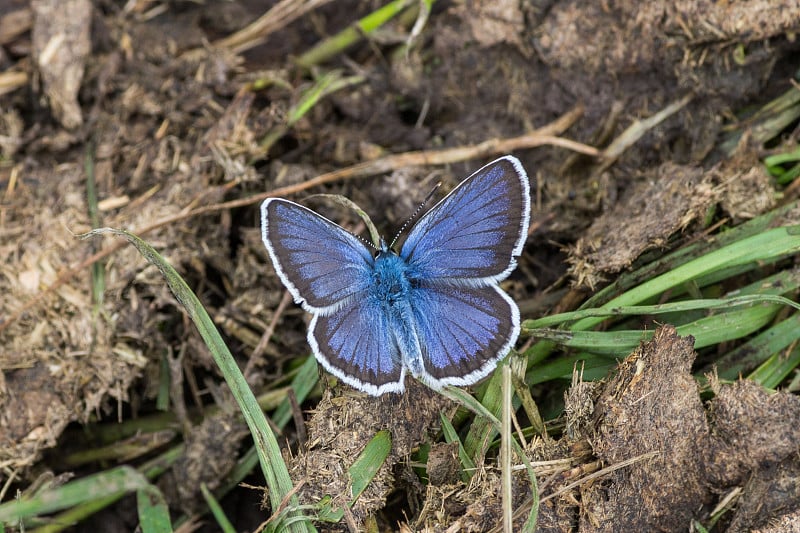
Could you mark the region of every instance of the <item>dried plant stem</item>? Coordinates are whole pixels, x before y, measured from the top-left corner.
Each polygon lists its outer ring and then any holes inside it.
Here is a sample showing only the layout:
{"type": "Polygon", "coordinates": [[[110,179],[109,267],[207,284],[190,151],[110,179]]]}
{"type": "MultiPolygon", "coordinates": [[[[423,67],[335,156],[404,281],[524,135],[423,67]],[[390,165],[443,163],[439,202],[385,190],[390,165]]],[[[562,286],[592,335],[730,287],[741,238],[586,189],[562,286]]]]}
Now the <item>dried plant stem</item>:
{"type": "MultiPolygon", "coordinates": [[[[219,48],[227,48],[236,53],[240,53],[263,43],[269,35],[283,28],[295,20],[309,12],[331,1],[332,0],[281,0],[259,18],[244,28],[222,39],[215,41],[211,46],[219,48]]],[[[206,52],[201,49],[195,49],[184,54],[184,58],[189,58],[206,52]]]]}
{"type": "Polygon", "coordinates": [[[659,124],[685,107],[694,97],[691,93],[670,104],[661,110],[646,119],[636,120],[603,151],[603,161],[597,173],[602,172],[614,164],[621,154],[625,152],[628,148],[640,140],[646,133],[654,128],[659,124]]]}
{"type": "Polygon", "coordinates": [[[502,369],[502,395],[503,393],[501,424],[501,438],[500,461],[502,494],[503,528],[503,533],[512,533],[513,523],[513,502],[511,456],[512,451],[511,442],[512,437],[511,418],[513,409],[512,402],[513,387],[512,382],[512,372],[509,364],[503,364],[502,369]]]}

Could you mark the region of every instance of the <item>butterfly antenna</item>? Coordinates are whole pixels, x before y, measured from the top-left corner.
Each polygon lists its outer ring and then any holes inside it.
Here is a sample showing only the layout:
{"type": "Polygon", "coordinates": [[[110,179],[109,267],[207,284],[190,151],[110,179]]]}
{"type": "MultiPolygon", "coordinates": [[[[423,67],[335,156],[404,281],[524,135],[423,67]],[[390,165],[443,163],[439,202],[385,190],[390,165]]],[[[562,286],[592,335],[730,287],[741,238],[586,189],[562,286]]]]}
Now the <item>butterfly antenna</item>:
{"type": "Polygon", "coordinates": [[[358,235],[352,232],[348,232],[359,240],[363,243],[369,248],[375,250],[376,252],[381,250],[373,242],[367,239],[360,235],[358,235]]]}
{"type": "Polygon", "coordinates": [[[427,203],[441,186],[442,182],[441,181],[436,184],[421,203],[404,223],[398,231],[392,240],[389,248],[392,248],[400,236],[414,219],[418,216],[420,212],[427,203]]]}

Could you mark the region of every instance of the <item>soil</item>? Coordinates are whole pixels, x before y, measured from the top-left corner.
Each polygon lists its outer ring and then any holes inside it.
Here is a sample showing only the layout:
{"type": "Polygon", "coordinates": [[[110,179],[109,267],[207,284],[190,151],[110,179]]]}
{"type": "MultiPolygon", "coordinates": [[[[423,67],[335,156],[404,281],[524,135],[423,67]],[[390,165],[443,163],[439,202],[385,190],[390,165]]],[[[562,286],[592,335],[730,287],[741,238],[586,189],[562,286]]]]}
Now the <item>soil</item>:
{"type": "MultiPolygon", "coordinates": [[[[307,353],[304,312],[289,301],[261,242],[257,206],[268,195],[288,196],[357,231],[359,219],[349,210],[308,194],[342,194],[366,209],[384,234],[393,235],[438,181],[446,192],[483,163],[512,150],[535,180],[533,225],[518,269],[506,287],[528,318],[571,308],[647,252],[668,250],[704,231],[699,223],[713,207],[734,222],[754,217],[775,205],[774,183],[763,171],[764,138],[735,112],[764,105],[796,84],[800,4],[795,0],[641,2],[568,0],[436,2],[427,18],[404,14],[370,36],[356,30],[356,43],[309,66],[305,52],[385,3],[365,0],[226,1],[1,0],[0,5],[0,300],[0,487],[26,488],[42,475],[85,474],[104,465],[67,463],[65,457],[84,442],[81,429],[155,418],[160,389],[170,388],[175,419],[150,435],[150,447],[121,461],[134,465],[170,442],[186,441],[186,454],[160,483],[173,509],[191,514],[205,508],[198,486],[219,484],[248,440],[211,357],[158,271],[114,238],[81,240],[75,236],[101,226],[130,229],[150,242],[175,266],[206,306],[257,393],[277,388],[307,353]],[[303,115],[296,111],[316,81],[333,84],[303,115]],[[258,31],[239,32],[260,19],[258,31]],[[201,417],[214,404],[223,410],[201,417]]],[[[541,531],[686,531],[736,489],[742,493],[736,511],[714,531],[800,531],[799,400],[788,392],[769,394],[751,383],[712,383],[713,400],[704,403],[692,374],[693,343],[665,325],[601,385],[575,380],[566,398],[564,433],[559,439],[534,439],[527,450],[532,461],[566,461],[558,473],[540,473],[541,531]],[[591,472],[632,460],[598,479],[591,472]]],[[[324,385],[295,411],[295,424],[281,434],[301,502],[349,499],[347,467],[376,431],[389,428],[394,439],[388,460],[340,526],[343,530],[375,522],[383,530],[488,531],[501,526],[500,473],[491,456],[468,485],[458,475],[457,453],[440,436],[441,413],[454,413],[451,403],[412,382],[406,395],[371,398],[329,387],[324,385]],[[422,484],[408,458],[429,443],[429,484],[422,484]]],[[[236,488],[224,501],[237,530],[253,530],[273,512],[236,502],[261,498],[253,488],[236,488]]],[[[136,518],[127,500],[94,519],[106,529],[131,530],[136,518]]],[[[531,505],[530,485],[522,475],[513,482],[519,526],[531,505]]]]}

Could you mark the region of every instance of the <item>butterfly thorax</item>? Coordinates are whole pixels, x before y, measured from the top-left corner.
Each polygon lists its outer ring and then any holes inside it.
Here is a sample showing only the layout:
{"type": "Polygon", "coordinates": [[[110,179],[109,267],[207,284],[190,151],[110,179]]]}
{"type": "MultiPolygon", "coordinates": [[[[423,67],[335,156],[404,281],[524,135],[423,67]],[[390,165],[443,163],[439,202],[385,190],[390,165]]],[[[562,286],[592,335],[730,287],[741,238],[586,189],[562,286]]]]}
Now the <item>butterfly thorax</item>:
{"type": "Polygon", "coordinates": [[[394,252],[389,249],[380,250],[375,259],[373,274],[373,296],[378,300],[391,308],[399,306],[408,301],[408,297],[412,287],[409,268],[408,264],[394,252]]]}

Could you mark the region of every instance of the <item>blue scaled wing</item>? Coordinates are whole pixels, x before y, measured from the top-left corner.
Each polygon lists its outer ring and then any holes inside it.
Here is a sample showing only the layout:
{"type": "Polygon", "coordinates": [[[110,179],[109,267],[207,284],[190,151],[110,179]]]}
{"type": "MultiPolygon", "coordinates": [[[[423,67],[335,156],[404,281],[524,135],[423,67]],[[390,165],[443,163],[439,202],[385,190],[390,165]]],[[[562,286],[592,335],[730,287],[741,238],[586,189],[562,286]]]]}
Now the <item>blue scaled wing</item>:
{"type": "Polygon", "coordinates": [[[307,311],[324,315],[332,313],[348,302],[362,296],[371,284],[371,276],[374,260],[369,250],[355,237],[336,224],[307,208],[286,200],[272,198],[262,202],[262,238],[280,279],[292,294],[296,302],[302,304],[307,311]]]}
{"type": "Polygon", "coordinates": [[[313,314],[308,331],[308,341],[317,359],[328,371],[353,387],[374,395],[402,391],[405,371],[395,338],[384,311],[370,289],[373,283],[374,259],[368,249],[355,237],[339,226],[309,209],[283,199],[268,199],[262,205],[262,237],[279,277],[298,303],[313,314]]]}
{"type": "Polygon", "coordinates": [[[369,297],[346,304],[329,316],[315,316],[309,326],[308,339],[317,359],[328,371],[355,388],[376,396],[388,392],[402,392],[404,387],[405,368],[403,364],[393,331],[379,302],[369,297]]]}
{"type": "Polygon", "coordinates": [[[400,254],[422,279],[448,281],[475,286],[491,284],[507,277],[516,265],[515,257],[520,255],[526,238],[530,217],[530,195],[528,178],[520,162],[512,156],[505,156],[486,165],[467,178],[418,221],[402,245],[400,254]]]}
{"type": "Polygon", "coordinates": [[[421,361],[408,365],[419,379],[436,389],[446,385],[466,386],[476,382],[494,370],[498,360],[504,356],[515,343],[520,331],[520,321],[518,308],[511,298],[496,285],[480,287],[458,286],[441,286],[418,288],[414,293],[413,317],[414,327],[419,343],[421,361]]]}

